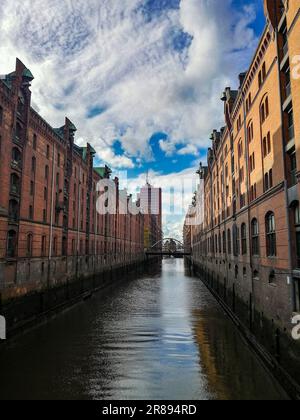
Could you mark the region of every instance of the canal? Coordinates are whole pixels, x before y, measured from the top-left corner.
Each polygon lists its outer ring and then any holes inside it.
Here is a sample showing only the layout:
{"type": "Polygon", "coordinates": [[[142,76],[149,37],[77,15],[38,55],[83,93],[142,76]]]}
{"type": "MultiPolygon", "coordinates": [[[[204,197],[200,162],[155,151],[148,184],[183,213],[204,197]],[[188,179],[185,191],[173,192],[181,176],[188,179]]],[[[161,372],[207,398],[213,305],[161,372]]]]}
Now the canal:
{"type": "Polygon", "coordinates": [[[145,399],[246,400],[280,400],[286,398],[285,394],[265,370],[249,349],[215,300],[199,279],[189,276],[182,260],[164,260],[162,266],[152,270],[152,274],[125,280],[81,303],[49,322],[13,340],[0,349],[0,399],[145,399]]]}

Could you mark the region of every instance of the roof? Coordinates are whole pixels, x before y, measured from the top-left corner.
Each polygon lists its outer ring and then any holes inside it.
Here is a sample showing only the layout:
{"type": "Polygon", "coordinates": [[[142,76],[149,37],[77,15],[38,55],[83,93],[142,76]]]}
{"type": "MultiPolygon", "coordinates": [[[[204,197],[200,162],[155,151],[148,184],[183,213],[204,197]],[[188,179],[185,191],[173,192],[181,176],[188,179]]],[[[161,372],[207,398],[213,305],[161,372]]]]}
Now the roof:
{"type": "Polygon", "coordinates": [[[106,165],[105,167],[98,167],[94,168],[94,171],[102,178],[104,178],[108,176],[112,173],[111,169],[106,165]]]}

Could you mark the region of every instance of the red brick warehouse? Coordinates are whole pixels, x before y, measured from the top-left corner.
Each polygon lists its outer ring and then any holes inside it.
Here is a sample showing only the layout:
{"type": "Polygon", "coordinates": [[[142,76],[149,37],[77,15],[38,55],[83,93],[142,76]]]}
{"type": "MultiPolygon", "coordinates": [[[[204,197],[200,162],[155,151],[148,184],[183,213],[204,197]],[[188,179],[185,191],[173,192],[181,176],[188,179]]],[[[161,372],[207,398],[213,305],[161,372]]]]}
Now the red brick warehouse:
{"type": "MultiPolygon", "coordinates": [[[[122,215],[118,212],[114,215],[99,215],[96,210],[96,202],[99,196],[96,188],[98,181],[111,177],[111,171],[107,166],[96,168],[92,164],[96,152],[90,144],[85,147],[78,147],[74,140],[76,129],[73,123],[66,118],[65,125],[58,129],[52,128],[31,106],[31,95],[30,86],[34,78],[29,70],[17,59],[16,70],[0,81],[0,183],[1,187],[0,202],[0,290],[3,299],[62,284],[70,279],[83,275],[88,276],[109,267],[124,265],[144,259],[145,230],[144,215],[122,215]]],[[[161,213],[150,227],[153,240],[158,240],[161,229],[161,213]]],[[[116,191],[119,196],[119,179],[115,179],[116,191]]]]}

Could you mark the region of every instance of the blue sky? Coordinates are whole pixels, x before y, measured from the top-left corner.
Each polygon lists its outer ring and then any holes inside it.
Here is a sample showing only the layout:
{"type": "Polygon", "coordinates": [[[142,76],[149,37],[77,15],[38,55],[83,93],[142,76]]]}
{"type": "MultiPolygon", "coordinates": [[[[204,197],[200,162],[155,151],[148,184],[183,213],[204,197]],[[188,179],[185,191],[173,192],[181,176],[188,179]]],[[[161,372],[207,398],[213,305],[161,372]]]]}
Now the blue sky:
{"type": "MultiPolygon", "coordinates": [[[[92,144],[97,152],[96,164],[107,164],[116,170],[127,170],[129,175],[136,183],[144,181],[147,170],[154,183],[168,186],[189,174],[194,174],[200,160],[205,161],[211,131],[223,125],[223,109],[219,97],[225,86],[237,87],[238,74],[246,69],[250,61],[265,23],[262,0],[37,0],[2,0],[0,4],[0,74],[9,73],[15,66],[15,57],[19,57],[31,70],[35,77],[32,88],[34,108],[55,127],[61,126],[67,115],[78,128],[76,140],[79,145],[92,144]]],[[[170,229],[178,229],[183,218],[178,216],[170,225],[170,229]]]]}

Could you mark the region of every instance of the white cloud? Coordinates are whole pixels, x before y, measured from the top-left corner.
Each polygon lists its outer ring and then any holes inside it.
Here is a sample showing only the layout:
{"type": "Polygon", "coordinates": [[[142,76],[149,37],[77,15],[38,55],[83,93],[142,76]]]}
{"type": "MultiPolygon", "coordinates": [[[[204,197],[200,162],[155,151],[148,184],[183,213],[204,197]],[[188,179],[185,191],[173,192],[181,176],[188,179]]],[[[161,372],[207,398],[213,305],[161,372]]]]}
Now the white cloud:
{"type": "MultiPolygon", "coordinates": [[[[152,158],[148,140],[154,132],[163,131],[169,134],[169,147],[186,139],[187,143],[199,147],[207,145],[210,131],[222,123],[222,106],[218,99],[221,91],[243,67],[253,49],[255,37],[248,24],[254,19],[253,7],[246,6],[240,15],[232,9],[231,0],[181,0],[179,9],[166,10],[151,20],[146,20],[139,8],[144,2],[140,0],[52,0],[1,0],[2,10],[0,21],[0,73],[12,71],[16,56],[20,57],[32,70],[36,78],[33,84],[33,99],[43,116],[54,125],[62,125],[66,113],[78,125],[79,135],[87,139],[99,149],[103,138],[109,148],[119,136],[128,155],[152,158]],[[172,48],[172,32],[182,30],[193,37],[191,45],[181,52],[172,48]],[[105,105],[105,112],[89,121],[86,117],[88,108],[105,105]]],[[[105,152],[104,156],[114,164],[116,157],[111,153],[105,152]]]]}
{"type": "MultiPolygon", "coordinates": [[[[223,124],[222,105],[218,99],[225,86],[237,84],[237,74],[245,69],[256,42],[255,35],[249,27],[255,16],[253,6],[244,7],[241,13],[235,12],[231,0],[181,0],[179,9],[166,10],[147,21],[140,8],[144,0],[25,0],[2,0],[0,4],[0,74],[13,71],[16,55],[31,69],[35,77],[32,88],[35,107],[54,126],[62,126],[66,114],[78,126],[78,138],[92,143],[102,160],[115,167],[133,168],[134,156],[138,165],[142,165],[142,159],[153,160],[149,139],[155,131],[168,133],[168,141],[160,141],[160,147],[171,156],[179,145],[183,146],[177,155],[192,154],[197,156],[197,150],[209,145],[209,132],[223,124]],[[173,49],[172,36],[182,30],[192,37],[191,44],[181,51],[173,49]],[[120,138],[125,152],[123,156],[118,156],[110,149],[116,138],[120,138]],[[104,111],[92,119],[87,119],[88,110],[98,107],[104,111]]],[[[173,174],[167,177],[157,177],[158,182],[167,184],[178,175],[173,174]]]]}
{"type": "Polygon", "coordinates": [[[198,156],[199,154],[198,150],[196,146],[192,144],[189,144],[184,147],[180,149],[177,151],[178,155],[184,156],[185,155],[191,155],[198,156]]]}

